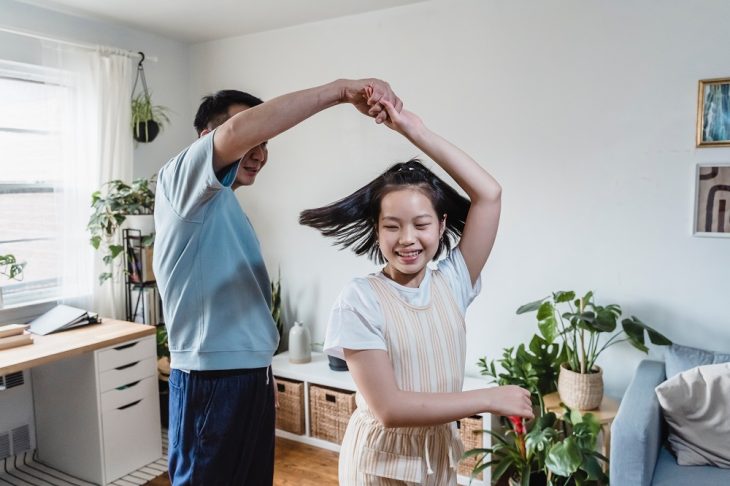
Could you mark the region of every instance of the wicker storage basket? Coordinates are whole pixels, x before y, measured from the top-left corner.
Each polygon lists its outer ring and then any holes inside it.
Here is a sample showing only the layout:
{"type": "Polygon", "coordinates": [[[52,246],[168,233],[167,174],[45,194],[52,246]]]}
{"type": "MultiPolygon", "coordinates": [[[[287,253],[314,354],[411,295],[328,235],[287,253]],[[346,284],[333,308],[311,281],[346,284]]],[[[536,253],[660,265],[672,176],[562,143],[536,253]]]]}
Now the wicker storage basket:
{"type": "Polygon", "coordinates": [[[304,383],[277,377],[276,378],[278,392],[279,406],[276,412],[276,428],[295,434],[303,435],[305,432],[304,397],[304,383]]]}
{"type": "Polygon", "coordinates": [[[558,379],[558,390],[561,401],[570,408],[583,411],[596,409],[600,406],[603,396],[603,380],[601,368],[596,366],[597,372],[589,374],[582,374],[574,372],[567,368],[566,363],[562,363],[561,366],[558,379]]]}
{"type": "Polygon", "coordinates": [[[341,390],[314,385],[309,386],[311,436],[331,442],[341,444],[349,420],[356,407],[354,392],[341,390]]]}
{"type": "MultiPolygon", "coordinates": [[[[461,439],[464,445],[464,450],[467,451],[471,449],[483,447],[482,429],[484,429],[483,424],[483,418],[480,416],[473,416],[457,421],[457,425],[459,429],[461,439]]],[[[463,476],[470,477],[472,471],[477,462],[477,457],[473,456],[460,461],[458,469],[458,474],[463,476]]],[[[480,480],[484,477],[482,472],[475,478],[480,480]]]]}

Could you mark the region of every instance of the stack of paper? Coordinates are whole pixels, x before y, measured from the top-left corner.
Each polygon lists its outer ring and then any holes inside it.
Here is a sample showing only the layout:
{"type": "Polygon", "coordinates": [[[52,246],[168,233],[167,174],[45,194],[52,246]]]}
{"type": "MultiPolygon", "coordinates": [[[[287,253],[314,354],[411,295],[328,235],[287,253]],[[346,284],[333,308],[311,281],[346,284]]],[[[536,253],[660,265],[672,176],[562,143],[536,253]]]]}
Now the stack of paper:
{"type": "Polygon", "coordinates": [[[29,323],[30,327],[30,332],[40,335],[44,335],[84,325],[99,323],[98,315],[87,311],[66,305],[61,304],[53,308],[29,323]]]}
{"type": "Polygon", "coordinates": [[[29,326],[24,324],[9,324],[7,325],[0,326],[0,350],[34,343],[32,337],[25,329],[29,326]]]}

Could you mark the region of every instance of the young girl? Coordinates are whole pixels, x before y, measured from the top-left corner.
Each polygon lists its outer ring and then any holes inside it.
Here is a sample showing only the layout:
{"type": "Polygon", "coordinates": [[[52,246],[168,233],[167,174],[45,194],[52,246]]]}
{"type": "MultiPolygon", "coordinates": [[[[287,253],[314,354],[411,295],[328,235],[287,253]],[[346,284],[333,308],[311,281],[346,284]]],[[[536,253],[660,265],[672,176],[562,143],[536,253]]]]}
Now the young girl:
{"type": "Polygon", "coordinates": [[[365,254],[385,265],[381,272],[351,281],[342,292],[331,313],[324,346],[326,353],[346,359],[358,390],[356,411],[349,422],[340,452],[339,481],[344,486],[418,484],[439,486],[456,484],[456,467],[464,450],[453,421],[482,412],[533,417],[529,392],[513,385],[462,392],[466,340],[464,316],[467,307],[480,290],[480,273],[492,249],[498,227],[501,189],[498,183],[465,153],[425,127],[417,116],[404,110],[400,114],[386,101],[381,101],[388,114],[387,126],[403,135],[438,164],[466,191],[471,203],[416,160],[397,164],[355,193],[331,205],[302,212],[300,222],[334,238],[339,246],[352,248],[357,255],[365,254]],[[433,271],[426,264],[443,253],[447,255],[433,271]],[[461,237],[454,249],[451,242],[461,237]]]}

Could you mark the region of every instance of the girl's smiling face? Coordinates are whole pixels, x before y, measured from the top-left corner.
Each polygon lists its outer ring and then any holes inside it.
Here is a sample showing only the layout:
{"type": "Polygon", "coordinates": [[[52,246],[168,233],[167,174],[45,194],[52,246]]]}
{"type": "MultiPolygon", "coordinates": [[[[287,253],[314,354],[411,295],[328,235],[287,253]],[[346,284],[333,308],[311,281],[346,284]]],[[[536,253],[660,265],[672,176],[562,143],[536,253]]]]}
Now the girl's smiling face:
{"type": "Polygon", "coordinates": [[[407,187],[389,192],[382,198],[377,230],[379,248],[387,263],[384,269],[385,274],[399,284],[410,287],[418,287],[423,279],[427,263],[433,259],[437,252],[445,227],[445,216],[441,220],[437,215],[434,207],[428,196],[416,187],[407,187]]]}

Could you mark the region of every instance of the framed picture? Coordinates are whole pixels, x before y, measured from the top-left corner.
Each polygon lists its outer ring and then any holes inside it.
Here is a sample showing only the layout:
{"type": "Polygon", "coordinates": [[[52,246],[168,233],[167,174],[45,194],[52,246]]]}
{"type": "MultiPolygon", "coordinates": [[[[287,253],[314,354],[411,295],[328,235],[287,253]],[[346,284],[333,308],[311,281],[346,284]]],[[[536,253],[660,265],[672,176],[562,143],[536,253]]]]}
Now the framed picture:
{"type": "Polygon", "coordinates": [[[707,236],[730,237],[730,163],[713,163],[711,164],[698,164],[695,175],[695,200],[693,230],[694,236],[707,236]]]}
{"type": "Polygon", "coordinates": [[[699,80],[697,127],[696,139],[697,147],[720,146],[730,146],[730,77],[721,79],[699,80]]]}

